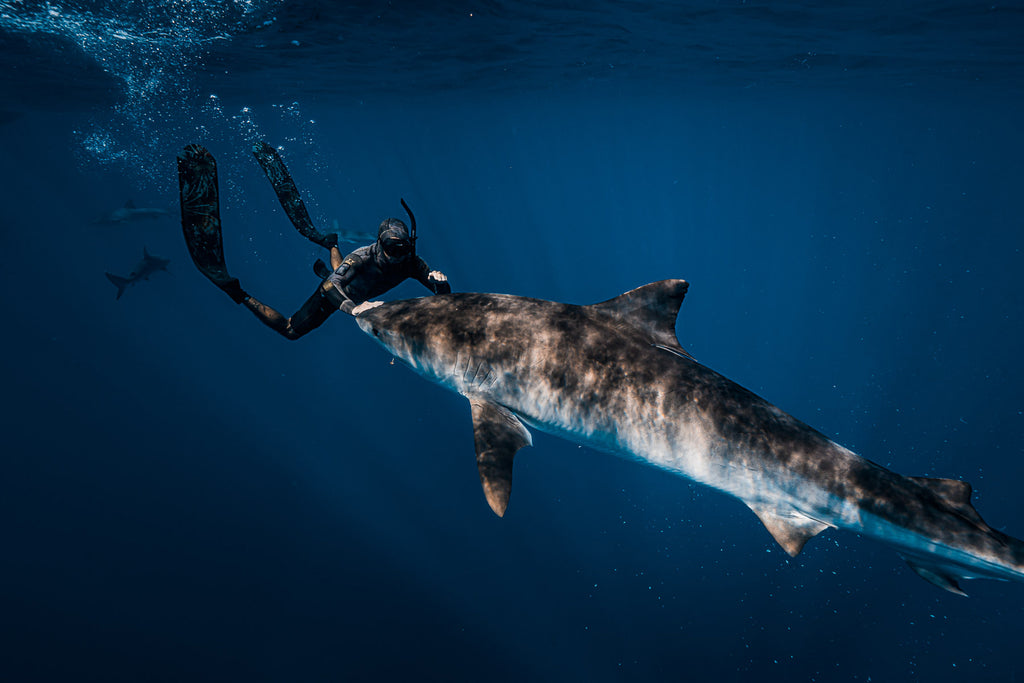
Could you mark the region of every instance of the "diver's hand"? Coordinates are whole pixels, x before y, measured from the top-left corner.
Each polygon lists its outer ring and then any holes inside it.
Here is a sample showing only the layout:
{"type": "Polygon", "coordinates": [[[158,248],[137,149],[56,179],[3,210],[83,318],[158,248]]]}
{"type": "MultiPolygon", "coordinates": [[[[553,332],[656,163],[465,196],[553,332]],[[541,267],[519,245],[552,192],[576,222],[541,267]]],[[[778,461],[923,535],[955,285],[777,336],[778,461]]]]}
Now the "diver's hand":
{"type": "Polygon", "coordinates": [[[435,294],[446,294],[451,292],[451,288],[445,275],[442,272],[434,270],[428,274],[428,280],[431,284],[435,294]]]}
{"type": "Polygon", "coordinates": [[[361,313],[383,305],[384,302],[378,301],[367,301],[355,306],[349,311],[353,316],[357,316],[361,313]]]}

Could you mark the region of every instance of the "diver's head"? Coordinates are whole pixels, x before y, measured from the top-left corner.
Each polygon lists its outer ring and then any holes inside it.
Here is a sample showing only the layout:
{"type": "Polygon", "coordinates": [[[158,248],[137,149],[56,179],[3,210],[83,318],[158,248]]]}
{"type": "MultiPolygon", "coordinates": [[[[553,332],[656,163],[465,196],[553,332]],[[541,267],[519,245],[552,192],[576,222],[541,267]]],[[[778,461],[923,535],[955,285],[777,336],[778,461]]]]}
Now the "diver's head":
{"type": "Polygon", "coordinates": [[[388,218],[381,222],[378,232],[377,242],[384,257],[391,261],[401,261],[409,257],[414,251],[412,239],[406,226],[400,219],[388,218]]]}

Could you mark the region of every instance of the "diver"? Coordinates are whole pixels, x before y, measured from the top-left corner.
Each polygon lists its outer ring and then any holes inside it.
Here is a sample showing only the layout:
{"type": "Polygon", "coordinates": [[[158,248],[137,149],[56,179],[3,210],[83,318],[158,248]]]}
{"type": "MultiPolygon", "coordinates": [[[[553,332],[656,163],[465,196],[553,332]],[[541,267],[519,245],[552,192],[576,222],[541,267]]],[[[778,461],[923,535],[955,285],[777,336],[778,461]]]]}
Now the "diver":
{"type": "Polygon", "coordinates": [[[412,222],[412,233],[400,219],[388,218],[380,224],[376,241],[342,257],[335,234],[321,234],[312,224],[307,211],[287,170],[276,151],[265,143],[256,143],[254,153],[275,190],[283,208],[297,230],[311,241],[330,250],[331,268],[318,259],[313,270],[322,280],[321,285],[293,315],[287,318],[276,310],[252,297],[241,286],[238,280],[228,274],[224,258],[220,221],[216,162],[206,149],[198,145],[188,145],[178,158],[180,199],[183,231],[192,259],[202,273],[237,303],[243,304],[266,325],[288,339],[297,339],[323,324],[335,311],[341,310],[350,314],[361,304],[388,291],[408,278],[416,279],[435,294],[448,294],[451,290],[446,275],[432,269],[416,253],[416,219],[405,202],[401,202],[412,222]]]}
{"type": "Polygon", "coordinates": [[[239,290],[243,297],[242,303],[265,324],[289,339],[297,339],[320,325],[338,309],[351,314],[357,305],[385,293],[408,278],[416,279],[435,294],[445,294],[451,291],[445,275],[439,271],[432,271],[415,252],[413,240],[404,222],[395,218],[388,218],[379,225],[377,241],[354,251],[343,258],[336,244],[330,245],[332,272],[319,259],[314,267],[316,274],[324,279],[320,287],[290,318],[286,318],[274,309],[239,290]]]}

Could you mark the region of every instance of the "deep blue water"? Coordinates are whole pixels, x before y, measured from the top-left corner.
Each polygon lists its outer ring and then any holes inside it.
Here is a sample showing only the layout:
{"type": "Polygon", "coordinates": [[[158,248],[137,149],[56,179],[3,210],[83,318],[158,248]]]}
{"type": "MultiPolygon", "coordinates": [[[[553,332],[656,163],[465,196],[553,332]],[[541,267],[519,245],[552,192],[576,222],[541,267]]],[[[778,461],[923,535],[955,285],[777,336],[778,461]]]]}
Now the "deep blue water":
{"type": "MultiPolygon", "coordinates": [[[[461,291],[492,291],[589,304],[663,277],[691,282],[676,331],[694,356],[859,453],[903,474],[961,478],[974,484],[976,508],[993,527],[1024,537],[1024,397],[1022,257],[1024,10],[1020,4],[836,2],[828,10],[806,3],[370,3],[232,4],[37,3],[2,0],[0,4],[2,191],[4,441],[0,482],[0,679],[16,681],[71,680],[562,680],[1011,681],[1020,678],[1024,585],[984,581],[967,582],[968,600],[942,591],[914,576],[892,549],[845,532],[826,531],[790,560],[743,504],[664,472],[539,433],[516,461],[514,493],[504,520],[492,515],[479,488],[467,402],[402,368],[342,315],[296,343],[279,338],[211,286],[190,263],[178,223],[175,154],[188,142],[202,142],[219,158],[228,264],[250,292],[290,314],[319,283],[309,267],[320,253],[291,228],[247,149],[258,138],[279,146],[318,224],[370,230],[407,200],[419,218],[420,253],[461,291]],[[172,264],[118,299],[103,272],[130,272],[145,248],[172,264]],[[128,201],[170,210],[169,218],[109,227],[91,221],[128,201]]],[[[408,282],[386,298],[422,294],[408,282]]]]}

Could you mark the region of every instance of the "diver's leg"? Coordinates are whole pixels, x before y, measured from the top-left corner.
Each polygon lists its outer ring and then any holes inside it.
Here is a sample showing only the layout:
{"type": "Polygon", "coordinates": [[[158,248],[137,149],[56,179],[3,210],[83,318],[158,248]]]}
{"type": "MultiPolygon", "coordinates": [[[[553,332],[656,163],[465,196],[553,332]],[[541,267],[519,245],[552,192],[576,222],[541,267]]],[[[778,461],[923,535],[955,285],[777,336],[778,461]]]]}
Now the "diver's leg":
{"type": "Polygon", "coordinates": [[[288,319],[286,318],[276,310],[250,296],[243,301],[244,305],[263,323],[275,331],[285,336],[288,325],[288,319]]]}
{"type": "Polygon", "coordinates": [[[325,235],[315,228],[292,178],[278,152],[265,142],[258,142],[253,145],[253,153],[273,187],[283,209],[295,228],[308,239],[328,249],[337,244],[337,235],[333,233],[325,235]]]}
{"type": "Polygon", "coordinates": [[[285,318],[280,312],[250,296],[244,302],[246,306],[261,322],[288,339],[294,340],[299,338],[322,325],[333,312],[339,310],[339,306],[332,303],[333,297],[327,296],[327,287],[333,292],[334,286],[325,283],[289,318],[285,318]]]}
{"type": "Polygon", "coordinates": [[[247,295],[241,287],[238,280],[228,274],[224,257],[219,210],[219,198],[216,163],[211,154],[202,146],[190,143],[178,156],[179,186],[183,234],[191,257],[198,269],[217,286],[224,291],[237,303],[244,301],[247,295]]]}

